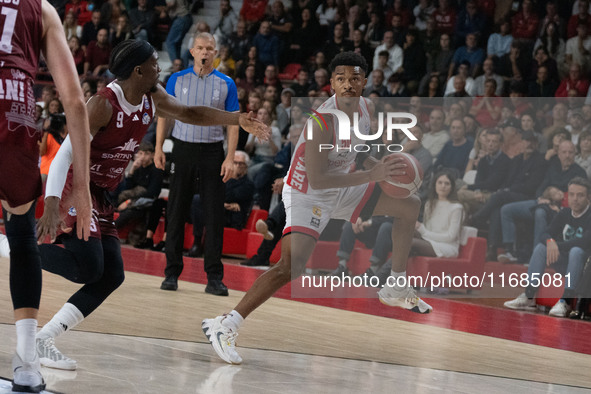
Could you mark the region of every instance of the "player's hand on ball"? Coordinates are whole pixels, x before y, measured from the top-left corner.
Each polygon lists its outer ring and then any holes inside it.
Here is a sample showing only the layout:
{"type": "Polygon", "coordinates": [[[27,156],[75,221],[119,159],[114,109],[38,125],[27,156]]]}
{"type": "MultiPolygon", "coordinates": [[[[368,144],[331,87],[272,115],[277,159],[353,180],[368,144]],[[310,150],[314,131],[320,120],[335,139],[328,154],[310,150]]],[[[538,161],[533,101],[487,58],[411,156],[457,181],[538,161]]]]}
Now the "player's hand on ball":
{"type": "Polygon", "coordinates": [[[402,157],[398,157],[395,155],[390,155],[382,158],[370,171],[371,181],[380,181],[390,179],[398,175],[404,175],[407,165],[402,157]]]}
{"type": "Polygon", "coordinates": [[[255,116],[253,111],[246,113],[240,113],[239,123],[242,128],[248,132],[261,140],[265,141],[269,140],[271,133],[270,127],[259,120],[255,116]]]}

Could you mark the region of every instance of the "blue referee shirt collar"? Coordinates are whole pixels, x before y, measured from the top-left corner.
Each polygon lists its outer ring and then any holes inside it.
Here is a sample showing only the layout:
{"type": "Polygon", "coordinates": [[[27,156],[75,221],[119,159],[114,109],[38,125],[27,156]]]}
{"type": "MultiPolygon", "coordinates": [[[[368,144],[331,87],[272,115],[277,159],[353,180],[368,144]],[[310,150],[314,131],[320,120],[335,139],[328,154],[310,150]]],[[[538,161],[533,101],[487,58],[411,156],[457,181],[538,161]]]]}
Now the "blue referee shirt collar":
{"type": "MultiPolygon", "coordinates": [[[[189,67],[189,68],[194,75],[197,76],[199,75],[195,72],[195,71],[193,66],[189,67]]],[[[207,77],[213,74],[216,70],[215,68],[208,74],[204,75],[204,77],[207,77]]]]}

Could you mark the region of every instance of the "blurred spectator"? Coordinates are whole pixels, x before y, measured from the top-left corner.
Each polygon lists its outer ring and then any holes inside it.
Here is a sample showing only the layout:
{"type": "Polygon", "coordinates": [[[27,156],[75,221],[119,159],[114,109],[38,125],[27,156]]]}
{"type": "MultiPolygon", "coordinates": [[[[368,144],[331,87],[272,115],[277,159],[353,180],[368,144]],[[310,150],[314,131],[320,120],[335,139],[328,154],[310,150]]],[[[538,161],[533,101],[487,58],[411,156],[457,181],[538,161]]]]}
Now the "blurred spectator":
{"type": "MultiPolygon", "coordinates": [[[[511,161],[509,173],[502,189],[492,194],[483,207],[469,218],[468,224],[480,228],[486,227],[486,222],[490,220],[488,240],[489,253],[495,253],[493,257],[497,257],[499,261],[503,261],[503,257],[496,255],[497,248],[502,246],[501,223],[501,207],[509,203],[535,198],[535,191],[542,181],[546,172],[547,164],[542,155],[537,149],[538,141],[535,135],[531,132],[524,132],[523,137],[525,147],[524,152],[516,157],[511,161]]],[[[509,261],[509,256],[505,255],[504,259],[509,261]]],[[[512,251],[512,247],[506,251],[508,253],[512,251]]]]}
{"type": "Polygon", "coordinates": [[[539,46],[534,52],[534,60],[532,63],[532,70],[530,74],[531,78],[536,78],[538,73],[538,68],[542,66],[546,67],[548,75],[548,80],[553,81],[558,81],[559,77],[557,65],[556,61],[550,57],[545,47],[539,46]]]}
{"type": "Polygon", "coordinates": [[[547,141],[547,145],[548,149],[546,150],[545,157],[546,160],[549,161],[557,156],[559,149],[560,144],[564,141],[570,141],[571,137],[570,132],[564,128],[558,128],[552,132],[547,141]]]}
{"type": "Polygon", "coordinates": [[[139,39],[151,42],[153,35],[155,14],[153,9],[149,9],[147,6],[147,0],[137,0],[137,7],[133,8],[129,11],[129,19],[133,34],[139,39]]]}
{"type": "Polygon", "coordinates": [[[104,25],[109,26],[109,30],[111,31],[115,29],[117,25],[120,16],[127,13],[125,6],[121,0],[106,0],[102,5],[100,9],[101,11],[101,21],[104,25]]]}
{"type": "MultiPolygon", "coordinates": [[[[439,48],[429,56],[428,53],[427,67],[426,74],[418,87],[420,91],[426,88],[427,81],[430,81],[432,76],[437,76],[439,79],[439,85],[442,85],[446,82],[447,76],[452,58],[453,58],[454,52],[450,47],[450,36],[447,34],[441,34],[439,40],[439,48]]],[[[443,92],[439,93],[442,95],[443,92]]]]}
{"type": "MultiPolygon", "coordinates": [[[[373,56],[373,50],[367,45],[363,39],[363,33],[360,29],[353,30],[352,41],[352,51],[361,55],[367,62],[368,66],[372,64],[373,56]]],[[[390,76],[386,75],[386,80],[390,76]]]]}
{"type": "Polygon", "coordinates": [[[392,74],[388,80],[387,87],[388,93],[390,97],[410,97],[410,95],[404,83],[403,83],[399,74],[392,74]]]}
{"type": "Polygon", "coordinates": [[[580,25],[584,25],[587,26],[587,30],[591,29],[591,17],[589,14],[589,0],[579,0],[578,7],[578,12],[571,15],[567,25],[567,38],[572,38],[578,34],[577,30],[580,25]]]}
{"type": "MultiPolygon", "coordinates": [[[[281,148],[281,133],[277,127],[271,127],[271,136],[268,141],[263,141],[251,134],[250,133],[245,147],[245,151],[251,154],[252,158],[251,163],[248,169],[248,175],[250,179],[254,179],[254,174],[262,167],[264,163],[273,163],[275,157],[281,148]]],[[[257,119],[270,126],[273,120],[269,112],[264,107],[257,110],[257,119]]]]}
{"type": "Polygon", "coordinates": [[[414,7],[413,12],[414,17],[415,15],[415,22],[414,24],[419,31],[423,31],[427,29],[427,22],[429,18],[433,13],[436,9],[431,0],[419,0],[418,4],[414,7]]]}
{"type": "Polygon", "coordinates": [[[468,162],[470,152],[473,145],[473,141],[466,138],[465,131],[465,125],[462,119],[453,119],[450,125],[450,140],[446,143],[435,161],[434,168],[436,171],[442,168],[446,168],[455,169],[461,178],[463,176],[468,162]]]}
{"type": "Polygon", "coordinates": [[[395,27],[393,21],[394,17],[397,17],[399,19],[398,24],[402,29],[406,29],[411,23],[411,12],[407,9],[402,0],[394,0],[391,7],[387,11],[385,15],[386,25],[387,29],[395,27]]]}
{"type": "Polygon", "coordinates": [[[314,72],[314,80],[310,86],[308,93],[312,91],[317,92],[322,91],[320,90],[330,91],[331,87],[329,81],[329,77],[328,73],[326,69],[319,69],[314,72]]]}
{"type": "Polygon", "coordinates": [[[498,62],[497,72],[508,80],[511,81],[518,81],[527,80],[529,76],[529,72],[531,71],[531,59],[530,52],[526,50],[526,44],[522,41],[518,40],[514,40],[511,45],[510,53],[501,57],[498,62]]]}
{"type": "Polygon", "coordinates": [[[468,34],[483,34],[486,30],[486,16],[479,10],[475,0],[469,0],[465,2],[465,8],[458,13],[456,22],[455,31],[456,44],[459,46],[463,44],[468,34]]]}
{"type": "Polygon", "coordinates": [[[570,67],[568,77],[562,80],[555,93],[555,97],[567,97],[570,90],[573,89],[577,91],[579,97],[585,97],[589,88],[590,84],[589,80],[585,78],[580,65],[576,63],[572,63],[570,67]]]}
{"type": "Polygon", "coordinates": [[[76,18],[78,25],[83,26],[92,19],[91,12],[91,7],[89,7],[89,3],[85,0],[69,0],[65,6],[65,12],[66,16],[69,12],[73,12],[76,18]]]}
{"type": "MultiPolygon", "coordinates": [[[[589,27],[585,24],[582,23],[577,26],[577,35],[569,39],[566,43],[566,61],[567,65],[580,64],[583,70],[588,70],[591,65],[591,36],[589,36],[589,27]]],[[[591,16],[589,18],[591,21],[591,16]]]]}
{"type": "MultiPolygon", "coordinates": [[[[249,67],[252,66],[254,73],[254,81],[256,86],[261,83],[264,77],[265,68],[262,65],[258,60],[257,51],[256,47],[252,46],[249,49],[245,58],[241,59],[236,62],[237,74],[237,78],[244,79],[246,76],[246,72],[249,67]]],[[[251,88],[254,89],[255,85],[251,88]]]]}
{"type": "Polygon", "coordinates": [[[404,27],[402,20],[402,16],[398,13],[394,13],[391,19],[391,30],[389,30],[393,32],[394,41],[398,46],[402,47],[404,44],[407,28],[404,27]]]}
{"type": "MultiPolygon", "coordinates": [[[[168,15],[171,19],[171,22],[168,34],[166,38],[166,45],[169,59],[174,59],[181,58],[181,46],[184,37],[191,27],[193,21],[190,12],[189,4],[188,0],[166,0],[166,3],[168,15]]],[[[189,63],[186,60],[185,64],[189,63]]]]}
{"type": "Polygon", "coordinates": [[[469,62],[470,66],[468,73],[472,78],[478,75],[485,57],[485,53],[482,49],[477,47],[477,38],[475,34],[471,33],[466,36],[465,46],[459,47],[455,52],[448,71],[448,80],[452,76],[456,68],[465,61],[469,62]]]}
{"type": "Polygon", "coordinates": [[[466,97],[471,95],[471,93],[474,89],[474,80],[469,74],[470,65],[468,61],[463,61],[457,69],[457,74],[448,79],[444,93],[444,96],[455,97],[466,97]]]}
{"type": "Polygon", "coordinates": [[[320,25],[324,29],[325,33],[329,26],[332,26],[335,20],[337,13],[338,9],[336,0],[323,0],[318,6],[315,11],[317,19],[320,25]]]}
{"type": "MultiPolygon", "coordinates": [[[[566,24],[564,18],[558,14],[557,5],[556,1],[551,0],[546,3],[546,14],[544,18],[540,21],[540,30],[539,37],[543,36],[546,31],[547,26],[551,23],[553,24],[555,29],[558,36],[562,37],[566,36],[566,24]]],[[[535,46],[537,48],[537,42],[535,46]]]]}
{"type": "Polygon", "coordinates": [[[164,171],[156,168],[154,164],[154,146],[150,143],[142,142],[139,147],[129,173],[127,175],[124,181],[124,190],[118,195],[118,206],[119,216],[115,221],[116,229],[121,229],[132,221],[139,220],[146,221],[148,210],[159,195],[161,190],[164,171]]]}
{"type": "Polygon", "coordinates": [[[309,79],[309,75],[308,71],[304,68],[300,68],[297,75],[296,82],[288,87],[294,91],[294,97],[303,97],[307,96],[307,93],[310,87],[309,79]]]}
{"type": "Polygon", "coordinates": [[[64,31],[67,39],[68,40],[73,36],[80,38],[82,34],[82,28],[77,22],[75,13],[73,11],[69,11],[65,16],[63,24],[64,31]]]}
{"type": "Polygon", "coordinates": [[[127,14],[122,14],[118,19],[117,25],[115,29],[111,31],[110,38],[109,40],[112,47],[114,47],[118,44],[125,40],[129,39],[133,39],[135,37],[132,31],[132,28],[129,22],[129,18],[128,18],[127,14]]]}
{"type": "Polygon", "coordinates": [[[85,55],[84,50],[81,48],[79,36],[73,36],[68,39],[68,44],[70,51],[72,54],[78,75],[82,75],[84,72],[85,55]]]}
{"type": "Polygon", "coordinates": [[[511,34],[511,26],[509,20],[504,20],[498,25],[499,32],[491,34],[488,40],[487,45],[487,54],[488,58],[496,62],[498,61],[498,59],[510,52],[511,45],[513,41],[513,37],[511,34]]]}
{"type": "Polygon", "coordinates": [[[384,85],[384,72],[379,68],[372,71],[370,77],[372,82],[368,81],[362,95],[368,97],[370,93],[374,92],[378,93],[380,97],[387,97],[388,93],[387,89],[384,85]]]}
{"type": "Polygon", "coordinates": [[[383,44],[377,47],[374,52],[373,65],[373,69],[378,68],[379,64],[379,53],[386,50],[389,54],[388,65],[391,69],[395,71],[399,69],[402,65],[403,59],[403,51],[399,46],[395,44],[394,39],[394,34],[390,31],[385,31],[383,38],[383,44]]]}
{"type": "Polygon", "coordinates": [[[353,48],[352,42],[346,38],[344,24],[342,23],[338,23],[334,26],[332,38],[327,41],[323,46],[322,51],[327,59],[331,59],[340,53],[352,50],[353,48]]]}
{"type": "Polygon", "coordinates": [[[418,90],[419,82],[425,73],[427,59],[420,43],[417,38],[418,34],[416,29],[409,29],[406,34],[406,40],[403,47],[403,64],[396,72],[401,74],[402,79],[406,84],[408,90],[411,95],[416,95],[418,90]]]}
{"type": "Polygon", "coordinates": [[[503,136],[503,142],[502,151],[511,159],[520,154],[523,153],[524,145],[523,147],[521,136],[520,122],[514,117],[510,117],[498,126],[503,136]]]}
{"type": "Polygon", "coordinates": [[[542,130],[542,134],[545,139],[549,138],[552,133],[556,130],[565,127],[567,123],[568,108],[564,102],[560,101],[555,104],[552,109],[552,124],[542,130]]]}
{"type": "Polygon", "coordinates": [[[164,84],[166,85],[170,77],[175,73],[180,71],[184,69],[184,65],[182,60],[180,59],[175,59],[172,63],[172,69],[170,74],[166,76],[164,80],[164,84]]]}
{"type": "Polygon", "coordinates": [[[569,314],[575,295],[575,289],[583,271],[591,242],[591,210],[589,210],[589,202],[591,195],[591,185],[585,178],[575,178],[568,184],[568,208],[564,209],[558,213],[536,243],[534,251],[529,262],[528,270],[529,284],[518,298],[505,302],[504,307],[519,310],[535,310],[536,306],[535,298],[539,285],[535,285],[533,278],[541,278],[545,271],[546,267],[553,267],[557,273],[569,275],[570,280],[566,281],[562,296],[550,310],[549,315],[559,317],[565,317],[569,314]]]}
{"type": "MultiPolygon", "coordinates": [[[[254,184],[246,177],[246,172],[249,162],[249,157],[244,151],[236,151],[234,155],[234,168],[233,177],[226,182],[225,189],[224,210],[225,214],[223,219],[224,227],[234,228],[240,230],[244,227],[248,219],[251,209],[254,191],[254,184]]],[[[188,254],[191,257],[201,257],[204,251],[203,242],[203,238],[205,227],[204,220],[206,216],[203,212],[204,208],[199,194],[195,194],[193,198],[191,209],[191,214],[193,226],[194,243],[188,254]]]]}
{"type": "Polygon", "coordinates": [[[583,131],[579,136],[578,140],[577,149],[578,153],[575,157],[575,162],[585,170],[587,175],[587,179],[591,180],[591,131],[583,131]]]}
{"type": "Polygon", "coordinates": [[[385,32],[381,18],[381,15],[377,12],[370,12],[370,21],[368,25],[366,30],[364,39],[370,47],[374,50],[381,44],[385,32]]]}
{"type": "Polygon", "coordinates": [[[495,93],[497,86],[495,79],[490,78],[485,81],[485,91],[484,95],[475,97],[470,110],[470,114],[473,115],[480,125],[485,128],[494,127],[500,118],[502,105],[502,98],[498,97],[495,93]]]}
{"type": "Polygon", "coordinates": [[[546,26],[542,33],[540,38],[538,38],[534,45],[534,57],[537,50],[540,46],[544,47],[547,51],[548,55],[558,63],[556,64],[561,64],[565,62],[566,46],[565,42],[560,36],[559,30],[554,22],[549,22],[546,26]]]}
{"type": "Polygon", "coordinates": [[[91,41],[97,40],[98,31],[101,29],[108,29],[108,25],[101,22],[101,14],[100,10],[93,10],[92,13],[91,20],[87,22],[83,25],[81,40],[82,47],[86,50],[87,47],[91,41]]]}
{"type": "Polygon", "coordinates": [[[101,75],[108,70],[112,47],[109,43],[108,32],[106,28],[102,28],[97,32],[97,41],[91,41],[87,47],[84,68],[84,74],[91,74],[96,77],[101,75]]]}
{"type": "MultiPolygon", "coordinates": [[[[472,149],[469,155],[469,159],[468,163],[466,167],[466,176],[469,172],[473,172],[474,176],[475,176],[477,166],[480,160],[487,155],[486,133],[487,129],[481,128],[476,134],[474,140],[474,144],[472,149]]],[[[471,184],[471,181],[466,183],[471,184]]]]}
{"type": "Polygon", "coordinates": [[[440,109],[436,108],[431,111],[429,118],[429,126],[428,131],[425,132],[422,139],[422,145],[431,153],[432,157],[436,158],[450,138],[448,131],[444,129],[445,113],[440,109]]]}
{"type": "Polygon", "coordinates": [[[279,66],[280,44],[278,37],[271,33],[271,23],[267,21],[263,21],[260,25],[259,31],[254,37],[251,44],[257,48],[257,54],[259,62],[264,66],[270,65],[279,66]]]}
{"type": "Polygon", "coordinates": [[[574,109],[570,114],[568,123],[564,128],[569,131],[571,135],[571,140],[576,147],[578,145],[579,137],[583,129],[584,123],[582,110],[578,109],[574,109]]]}
{"type": "Polygon", "coordinates": [[[423,137],[423,127],[418,125],[408,130],[418,139],[416,141],[410,140],[405,134],[404,138],[399,142],[404,148],[404,152],[412,154],[418,161],[422,168],[425,174],[429,172],[433,163],[433,157],[429,151],[424,147],[422,143],[423,137]]]}
{"type": "Polygon", "coordinates": [[[310,9],[304,8],[302,11],[302,20],[300,25],[296,25],[293,32],[293,36],[289,50],[289,60],[285,63],[296,63],[305,64],[310,56],[313,54],[315,47],[312,43],[319,39],[320,29],[318,22],[310,9]]]}
{"type": "Polygon", "coordinates": [[[270,85],[275,86],[277,90],[281,88],[281,83],[278,77],[277,67],[273,65],[267,65],[265,69],[263,83],[265,85],[270,85]]]}
{"type": "Polygon", "coordinates": [[[314,59],[311,65],[308,69],[310,75],[315,75],[315,71],[319,69],[328,69],[328,63],[325,54],[321,51],[317,51],[315,54],[314,59]]]}
{"type": "Polygon", "coordinates": [[[422,97],[427,97],[431,98],[436,97],[442,97],[442,88],[440,80],[438,76],[434,75],[429,77],[427,85],[419,89],[419,95],[422,97]]]}
{"type": "Polygon", "coordinates": [[[268,0],[244,0],[240,12],[240,18],[246,22],[247,31],[254,32],[256,24],[264,18],[268,0]]]}
{"type": "MultiPolygon", "coordinates": [[[[419,31],[419,39],[425,51],[425,53],[429,61],[432,61],[441,48],[441,41],[440,39],[442,35],[436,30],[436,26],[433,17],[429,17],[427,21],[427,25],[425,30],[419,31]]],[[[449,35],[446,35],[448,39],[449,39],[449,35]]],[[[449,50],[449,44],[448,47],[449,50]]]]}
{"type": "Polygon", "coordinates": [[[220,0],[220,18],[213,30],[213,34],[216,39],[220,44],[226,44],[236,29],[236,26],[238,22],[238,16],[233,9],[231,5],[229,0],[220,0]]]}
{"type": "Polygon", "coordinates": [[[454,34],[454,30],[456,25],[456,12],[450,5],[450,0],[439,0],[439,7],[434,11],[432,15],[435,21],[438,30],[441,34],[445,33],[451,36],[454,34]]]}
{"type": "Polygon", "coordinates": [[[229,46],[232,54],[234,58],[240,60],[246,58],[250,47],[250,38],[247,33],[246,24],[243,20],[237,22],[236,27],[236,31],[229,36],[221,43],[229,46]]]}
{"type": "Polygon", "coordinates": [[[295,95],[294,89],[287,88],[282,90],[280,98],[280,103],[276,106],[277,120],[277,126],[282,135],[282,136],[286,136],[289,131],[290,121],[291,103],[292,99],[295,95]]]}
{"type": "Polygon", "coordinates": [[[536,74],[537,78],[533,81],[529,83],[528,93],[530,97],[554,97],[555,92],[558,85],[556,81],[550,80],[549,75],[548,68],[545,66],[539,66],[536,74]]]}
{"type": "Polygon", "coordinates": [[[234,78],[236,65],[234,60],[232,57],[228,46],[223,45],[220,48],[218,56],[214,59],[213,66],[217,70],[231,78],[234,78]]]}
{"type": "Polygon", "coordinates": [[[489,79],[493,79],[496,83],[495,96],[501,96],[504,82],[503,78],[494,72],[494,63],[492,59],[488,58],[483,62],[483,74],[474,79],[474,86],[472,92],[474,96],[483,96],[485,92],[485,82],[489,79]]]}
{"type": "Polygon", "coordinates": [[[569,182],[576,177],[586,177],[585,171],[578,164],[574,163],[575,153],[575,145],[570,141],[563,141],[559,147],[557,158],[553,158],[549,163],[547,169],[544,179],[538,187],[536,191],[537,200],[530,200],[512,203],[503,206],[501,210],[501,218],[503,239],[503,243],[508,251],[514,251],[513,246],[515,242],[515,226],[517,222],[522,223],[534,223],[534,236],[533,241],[535,245],[541,240],[541,236],[545,229],[548,223],[548,215],[558,210],[548,211],[547,206],[553,204],[559,207],[564,194],[567,190],[569,182]],[[558,188],[557,196],[549,198],[549,194],[543,195],[549,187],[558,188]]]}
{"type": "Polygon", "coordinates": [[[512,17],[512,34],[515,39],[522,39],[526,44],[526,46],[532,46],[535,40],[539,30],[539,18],[534,9],[533,6],[532,0],[523,0],[520,11],[512,17]]]}
{"type": "MultiPolygon", "coordinates": [[[[284,3],[280,0],[275,0],[271,7],[271,14],[268,20],[270,23],[270,27],[272,34],[276,36],[279,40],[279,57],[282,65],[286,63],[285,58],[287,54],[286,49],[287,51],[288,46],[292,39],[294,27],[294,22],[290,14],[286,12],[284,3]]],[[[313,11],[309,10],[310,14],[313,11]]]]}
{"type": "Polygon", "coordinates": [[[467,213],[472,214],[479,210],[488,200],[492,194],[499,190],[506,180],[511,164],[511,160],[501,151],[502,135],[497,129],[488,129],[486,136],[486,147],[487,155],[479,161],[477,168],[476,177],[473,184],[463,186],[458,192],[459,201],[466,207],[467,213]]]}

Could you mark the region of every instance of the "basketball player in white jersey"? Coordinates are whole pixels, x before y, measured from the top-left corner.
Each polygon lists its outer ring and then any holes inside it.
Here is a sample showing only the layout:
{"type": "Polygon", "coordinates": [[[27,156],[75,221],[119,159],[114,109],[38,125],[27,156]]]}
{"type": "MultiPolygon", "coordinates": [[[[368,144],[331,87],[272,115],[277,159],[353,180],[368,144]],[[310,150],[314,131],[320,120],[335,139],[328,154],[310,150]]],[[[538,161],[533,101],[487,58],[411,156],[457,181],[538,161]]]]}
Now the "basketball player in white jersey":
{"type": "MultiPolygon", "coordinates": [[[[353,144],[357,141],[339,140],[336,131],[331,133],[314,124],[312,136],[308,139],[307,133],[301,134],[286,181],[283,192],[287,221],[283,234],[281,260],[272,268],[259,277],[231,313],[202,321],[202,329],[218,355],[229,364],[240,364],[242,360],[235,348],[235,340],[243,320],[280,288],[302,274],[319,236],[330,218],[349,220],[355,222],[362,209],[373,215],[385,215],[393,217],[396,231],[392,236],[393,245],[391,278],[378,294],[381,302],[391,306],[401,307],[419,313],[428,313],[433,309],[418,297],[412,287],[408,287],[405,279],[397,279],[406,276],[406,264],[420,206],[420,200],[416,195],[405,199],[394,199],[382,193],[376,183],[389,177],[403,174],[406,166],[397,159],[376,161],[368,158],[365,162],[369,170],[349,172],[357,154],[352,148],[350,153],[344,151],[320,149],[321,143],[344,147],[353,144]],[[404,287],[397,285],[403,283],[404,287]]],[[[352,52],[338,54],[331,63],[331,85],[336,94],[318,109],[321,114],[323,109],[338,109],[348,115],[351,123],[355,112],[359,113],[360,132],[369,134],[369,112],[364,99],[360,97],[366,83],[367,65],[363,57],[352,52]]],[[[325,116],[329,130],[336,130],[336,118],[325,116]]]]}

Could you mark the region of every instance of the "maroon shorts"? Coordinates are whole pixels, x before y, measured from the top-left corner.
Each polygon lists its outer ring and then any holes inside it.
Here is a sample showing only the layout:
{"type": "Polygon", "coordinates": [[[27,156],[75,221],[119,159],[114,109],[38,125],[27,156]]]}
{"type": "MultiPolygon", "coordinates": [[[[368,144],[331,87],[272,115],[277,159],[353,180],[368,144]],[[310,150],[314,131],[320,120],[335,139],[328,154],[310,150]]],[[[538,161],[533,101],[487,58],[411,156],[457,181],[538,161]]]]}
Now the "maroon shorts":
{"type": "MultiPolygon", "coordinates": [[[[92,216],[90,228],[90,236],[100,239],[104,236],[109,236],[118,237],[118,233],[115,226],[114,219],[114,213],[115,209],[106,197],[106,192],[104,189],[91,185],[92,212],[92,216]]],[[[76,234],[76,212],[74,208],[70,203],[69,197],[71,190],[71,171],[62,195],[62,202],[60,206],[62,217],[67,227],[72,228],[71,234],[76,234]]]]}
{"type": "Polygon", "coordinates": [[[41,139],[42,131],[36,129],[35,116],[35,101],[32,86],[32,80],[26,77],[19,71],[11,69],[0,69],[0,82],[2,89],[0,93],[0,199],[7,201],[10,206],[15,207],[28,203],[41,195],[42,190],[39,169],[39,150],[38,143],[41,139]]]}

